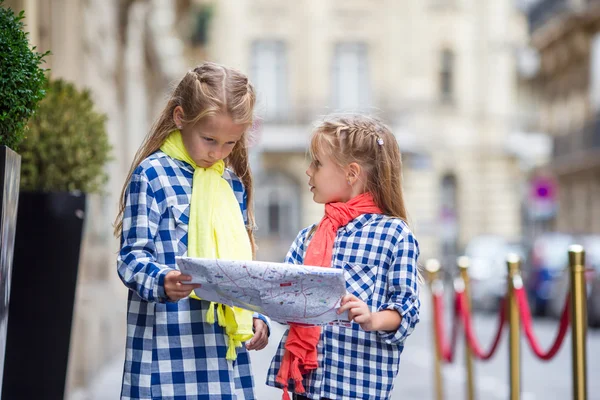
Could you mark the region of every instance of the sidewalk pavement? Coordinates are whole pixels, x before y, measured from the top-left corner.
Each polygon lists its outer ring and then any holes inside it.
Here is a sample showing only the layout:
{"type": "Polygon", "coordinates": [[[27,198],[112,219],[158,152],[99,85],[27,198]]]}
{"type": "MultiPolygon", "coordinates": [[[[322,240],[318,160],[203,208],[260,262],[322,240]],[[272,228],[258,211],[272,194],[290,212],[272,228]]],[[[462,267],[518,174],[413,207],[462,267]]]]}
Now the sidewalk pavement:
{"type": "Polygon", "coordinates": [[[77,390],[68,396],[68,400],[118,400],[120,395],[121,383],[124,360],[124,353],[114,359],[100,370],[97,376],[87,388],[77,390]]]}

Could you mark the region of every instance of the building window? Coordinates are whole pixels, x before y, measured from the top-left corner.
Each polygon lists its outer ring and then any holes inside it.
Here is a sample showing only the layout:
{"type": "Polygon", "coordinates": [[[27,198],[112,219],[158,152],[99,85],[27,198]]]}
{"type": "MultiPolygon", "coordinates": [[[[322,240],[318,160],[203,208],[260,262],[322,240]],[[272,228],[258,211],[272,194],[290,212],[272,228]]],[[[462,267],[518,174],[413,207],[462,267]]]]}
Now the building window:
{"type": "Polygon", "coordinates": [[[458,227],[457,184],[456,176],[452,174],[447,174],[442,177],[440,184],[440,199],[439,222],[439,230],[444,260],[447,263],[453,263],[458,253],[458,236],[459,232],[458,227]]]}
{"type": "Polygon", "coordinates": [[[455,58],[454,54],[451,50],[445,49],[441,51],[440,60],[440,97],[443,102],[452,102],[454,97],[454,68],[455,58]]]}
{"type": "Polygon", "coordinates": [[[210,23],[214,14],[214,6],[207,4],[199,5],[192,10],[192,22],[191,41],[194,46],[205,46],[208,42],[208,38],[210,27],[210,23]]]}
{"type": "Polygon", "coordinates": [[[430,0],[430,4],[433,9],[435,10],[440,9],[444,9],[456,7],[458,0],[430,0]]]}
{"type": "Polygon", "coordinates": [[[281,229],[281,219],[280,219],[284,206],[279,200],[276,195],[275,198],[270,199],[268,206],[268,232],[273,233],[278,233],[281,229]]]}
{"type": "Polygon", "coordinates": [[[596,33],[593,38],[591,43],[590,66],[590,100],[592,111],[596,113],[600,112],[600,33],[596,33]]]}
{"type": "Polygon", "coordinates": [[[266,121],[283,121],[287,120],[289,107],[288,94],[287,51],[285,43],[281,41],[269,40],[259,40],[252,43],[251,68],[251,78],[257,92],[257,108],[258,114],[263,116],[266,121]]]}
{"type": "Polygon", "coordinates": [[[370,106],[370,87],[368,67],[368,46],[364,43],[340,43],[335,46],[333,65],[333,74],[332,78],[333,86],[333,105],[336,110],[341,111],[354,111],[365,109],[370,106]]]}
{"type": "Polygon", "coordinates": [[[269,237],[274,236],[287,239],[295,237],[299,229],[300,199],[299,189],[298,185],[290,178],[279,172],[268,172],[258,180],[255,205],[257,222],[258,228],[257,235],[263,237],[269,237]]]}
{"type": "Polygon", "coordinates": [[[403,162],[406,167],[412,170],[427,170],[431,169],[433,164],[432,160],[431,155],[423,153],[404,150],[402,156],[403,162]]]}

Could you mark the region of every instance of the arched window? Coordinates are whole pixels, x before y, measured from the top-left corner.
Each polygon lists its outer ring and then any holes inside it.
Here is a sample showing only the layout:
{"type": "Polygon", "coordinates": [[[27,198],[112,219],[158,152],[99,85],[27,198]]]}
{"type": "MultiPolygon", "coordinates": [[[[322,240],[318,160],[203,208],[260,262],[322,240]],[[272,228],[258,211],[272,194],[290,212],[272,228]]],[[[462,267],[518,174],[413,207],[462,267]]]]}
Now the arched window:
{"type": "Polygon", "coordinates": [[[267,121],[286,121],[289,109],[288,108],[289,103],[287,61],[287,48],[285,42],[276,40],[259,40],[252,43],[251,52],[251,77],[257,91],[257,108],[267,121]]]}
{"type": "Polygon", "coordinates": [[[257,235],[261,237],[267,237],[276,236],[280,238],[293,239],[298,232],[299,228],[300,199],[299,188],[295,181],[281,172],[273,171],[265,171],[265,174],[259,178],[256,188],[255,203],[256,216],[258,228],[257,235]]]}
{"type": "Polygon", "coordinates": [[[454,99],[454,90],[455,60],[454,52],[448,49],[442,49],[440,56],[440,75],[439,79],[440,89],[440,97],[441,101],[451,103],[454,99]]]}
{"type": "Polygon", "coordinates": [[[439,218],[440,234],[443,256],[451,260],[456,258],[458,251],[458,233],[459,221],[457,209],[457,182],[454,174],[449,173],[443,176],[440,183],[440,203],[439,218]]]}
{"type": "Polygon", "coordinates": [[[332,81],[333,87],[332,93],[333,97],[333,107],[339,111],[354,111],[368,108],[370,105],[370,88],[368,62],[369,53],[367,44],[360,42],[352,42],[348,43],[339,43],[335,45],[334,52],[332,81]]]}
{"type": "Polygon", "coordinates": [[[590,61],[589,92],[592,111],[596,113],[600,112],[600,33],[596,33],[593,37],[591,41],[590,61]]]}

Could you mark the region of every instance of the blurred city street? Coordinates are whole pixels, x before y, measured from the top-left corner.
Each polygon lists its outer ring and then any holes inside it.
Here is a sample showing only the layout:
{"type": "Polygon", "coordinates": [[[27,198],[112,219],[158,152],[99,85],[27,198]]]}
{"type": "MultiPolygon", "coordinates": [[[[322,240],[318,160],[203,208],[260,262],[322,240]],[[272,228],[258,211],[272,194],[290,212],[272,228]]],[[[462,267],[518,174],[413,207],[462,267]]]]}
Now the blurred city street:
{"type": "MultiPolygon", "coordinates": [[[[243,141],[228,142],[242,153],[243,179],[248,230],[256,237],[256,260],[281,262],[298,232],[323,218],[323,204],[314,201],[306,171],[313,164],[308,150],[314,127],[329,114],[361,114],[383,120],[402,152],[391,169],[398,165],[402,190],[390,204],[405,204],[408,224],[419,245],[419,265],[441,265],[439,280],[450,282],[460,276],[459,259],[467,260],[463,273],[468,277],[476,337],[487,351],[497,326],[497,308],[508,287],[507,254],[519,256],[519,285],[533,315],[533,328],[544,351],[551,345],[558,329],[565,296],[578,282],[576,317],[587,297],[587,398],[600,400],[600,295],[600,0],[427,0],[423,1],[317,0],[0,0],[0,104],[0,143],[11,161],[4,169],[14,174],[2,191],[12,196],[0,199],[0,342],[0,379],[0,389],[6,388],[11,367],[14,382],[27,375],[13,366],[31,367],[22,361],[37,357],[56,368],[57,376],[48,380],[65,400],[118,400],[125,352],[128,287],[148,280],[137,275],[146,265],[163,270],[177,266],[153,262],[165,253],[178,256],[187,252],[187,222],[181,219],[173,252],[155,250],[126,284],[116,269],[121,237],[113,231],[123,198],[122,189],[138,149],[155,124],[177,82],[208,60],[243,72],[243,89],[250,93],[243,141]],[[43,204],[74,205],[44,226],[30,209],[45,217],[52,214],[24,201],[63,194],[43,204]],[[30,302],[34,276],[43,289],[56,294],[47,310],[30,302]],[[21,352],[34,348],[21,332],[37,334],[37,325],[48,326],[46,342],[26,358],[21,352]],[[32,219],[31,230],[45,233],[35,242],[25,232],[22,220],[32,219]],[[571,263],[568,250],[579,244],[586,259],[571,263]],[[50,265],[50,252],[71,256],[69,264],[60,260],[50,265]],[[3,23],[10,22],[18,48],[3,23]],[[29,95],[27,107],[18,102],[29,95]]],[[[433,307],[427,282],[421,290],[421,321],[405,345],[392,399],[436,399],[434,379],[433,307]]],[[[521,387],[523,400],[573,399],[571,326],[559,352],[548,362],[534,356],[521,326],[521,387]]],[[[476,398],[487,400],[509,398],[508,323],[496,353],[489,362],[474,361],[476,398]]],[[[265,375],[285,327],[273,322],[269,347],[251,354],[258,399],[279,400],[282,391],[265,386],[265,375]]],[[[462,335],[453,364],[442,367],[446,399],[467,399],[462,335]]],[[[450,333],[451,287],[446,284],[446,336],[450,333]]],[[[192,210],[178,198],[173,214],[192,210]]],[[[161,231],[148,242],[176,236],[161,231]]],[[[364,191],[385,187],[386,177],[364,191]]],[[[228,170],[235,167],[231,157],[222,156],[228,170]]],[[[154,139],[152,153],[161,145],[154,139]]]]}
{"type": "MultiPolygon", "coordinates": [[[[433,368],[433,345],[431,341],[431,322],[430,293],[425,289],[422,294],[423,303],[421,321],[412,336],[408,339],[402,357],[399,375],[396,380],[394,392],[392,400],[434,399],[433,368]]],[[[522,400],[571,399],[571,337],[568,333],[564,344],[555,358],[548,362],[541,361],[532,354],[526,341],[522,340],[522,400]]],[[[477,398],[491,400],[508,399],[508,360],[507,331],[506,331],[495,356],[488,362],[474,362],[477,398]]],[[[284,329],[282,325],[273,322],[271,338],[268,347],[259,352],[251,352],[257,400],[280,400],[281,390],[270,388],[264,384],[267,370],[284,329]]],[[[68,400],[112,400],[119,397],[122,366],[122,358],[118,357],[102,370],[89,388],[76,393],[68,400]]],[[[465,390],[464,347],[459,339],[455,361],[443,369],[445,396],[449,399],[466,399],[465,390]]],[[[590,400],[600,399],[600,380],[593,379],[595,371],[600,370],[600,358],[593,355],[600,354],[600,330],[591,329],[588,334],[588,391],[590,400]]],[[[497,316],[492,314],[476,314],[475,324],[478,337],[482,346],[487,349],[497,326],[497,316]]],[[[535,320],[535,332],[545,350],[555,336],[559,321],[545,319],[535,320]]]]}

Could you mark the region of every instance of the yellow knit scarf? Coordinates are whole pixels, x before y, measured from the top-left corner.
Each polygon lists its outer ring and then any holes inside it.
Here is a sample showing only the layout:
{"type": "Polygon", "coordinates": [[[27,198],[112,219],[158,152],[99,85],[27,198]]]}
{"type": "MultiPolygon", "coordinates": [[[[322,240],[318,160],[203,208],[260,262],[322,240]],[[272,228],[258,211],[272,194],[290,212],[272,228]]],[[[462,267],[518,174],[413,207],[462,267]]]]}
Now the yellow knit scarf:
{"type": "MultiPolygon", "coordinates": [[[[170,134],[160,149],[166,154],[175,159],[183,161],[191,165],[194,169],[189,219],[187,256],[202,258],[238,260],[252,260],[251,246],[239,204],[230,185],[222,176],[225,167],[223,160],[219,161],[209,168],[198,167],[189,155],[183,144],[180,131],[176,130],[170,134]]],[[[233,307],[217,304],[218,325],[225,328],[228,339],[228,350],[226,356],[227,360],[235,360],[237,356],[236,347],[241,347],[243,341],[249,340],[253,335],[253,316],[252,312],[237,307],[233,307]]],[[[214,315],[215,303],[211,301],[207,315],[207,323],[215,323],[214,315]]],[[[193,292],[189,297],[201,300],[193,292]]]]}

